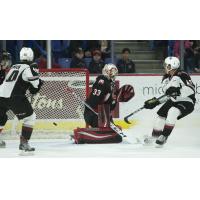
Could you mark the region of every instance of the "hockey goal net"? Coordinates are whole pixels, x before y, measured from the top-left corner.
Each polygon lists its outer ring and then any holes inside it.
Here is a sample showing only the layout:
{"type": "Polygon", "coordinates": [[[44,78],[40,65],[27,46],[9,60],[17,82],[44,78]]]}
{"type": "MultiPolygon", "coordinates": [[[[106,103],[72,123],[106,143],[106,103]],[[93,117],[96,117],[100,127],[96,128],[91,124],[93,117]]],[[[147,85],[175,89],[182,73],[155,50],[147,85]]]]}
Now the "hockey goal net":
{"type": "MultiPolygon", "coordinates": [[[[35,135],[41,134],[45,135],[50,136],[49,134],[57,134],[69,132],[78,127],[83,127],[85,126],[83,118],[84,105],[69,91],[66,89],[68,88],[73,91],[83,100],[85,100],[88,94],[89,86],[89,74],[87,69],[50,69],[46,70],[40,70],[40,76],[45,82],[41,89],[37,94],[33,95],[27,94],[29,99],[36,114],[37,118],[34,130],[35,135]]],[[[11,111],[9,111],[8,114],[11,123],[7,123],[5,130],[12,135],[14,135],[21,130],[21,125],[11,111]]]]}

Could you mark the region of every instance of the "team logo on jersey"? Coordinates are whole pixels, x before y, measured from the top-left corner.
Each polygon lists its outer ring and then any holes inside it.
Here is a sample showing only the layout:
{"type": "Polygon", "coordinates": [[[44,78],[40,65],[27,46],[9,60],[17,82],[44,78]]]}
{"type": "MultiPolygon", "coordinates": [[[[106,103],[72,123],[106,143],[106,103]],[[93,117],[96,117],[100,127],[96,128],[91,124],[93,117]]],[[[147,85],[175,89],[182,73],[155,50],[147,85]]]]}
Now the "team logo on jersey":
{"type": "Polygon", "coordinates": [[[104,84],[104,80],[102,79],[101,78],[98,82],[98,84],[104,85],[102,84],[104,84]]]}

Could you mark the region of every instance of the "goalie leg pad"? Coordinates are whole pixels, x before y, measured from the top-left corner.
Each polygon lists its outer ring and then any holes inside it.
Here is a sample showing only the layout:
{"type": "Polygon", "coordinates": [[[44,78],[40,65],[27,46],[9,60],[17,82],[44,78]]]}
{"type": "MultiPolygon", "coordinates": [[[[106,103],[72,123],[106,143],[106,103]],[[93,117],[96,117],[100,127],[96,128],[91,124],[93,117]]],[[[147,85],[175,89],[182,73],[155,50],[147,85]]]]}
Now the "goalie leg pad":
{"type": "Polygon", "coordinates": [[[118,143],[122,142],[122,137],[116,133],[110,128],[78,128],[74,130],[74,135],[75,143],[78,144],[82,144],[86,143],[91,144],[95,144],[112,143],[118,143]]]}

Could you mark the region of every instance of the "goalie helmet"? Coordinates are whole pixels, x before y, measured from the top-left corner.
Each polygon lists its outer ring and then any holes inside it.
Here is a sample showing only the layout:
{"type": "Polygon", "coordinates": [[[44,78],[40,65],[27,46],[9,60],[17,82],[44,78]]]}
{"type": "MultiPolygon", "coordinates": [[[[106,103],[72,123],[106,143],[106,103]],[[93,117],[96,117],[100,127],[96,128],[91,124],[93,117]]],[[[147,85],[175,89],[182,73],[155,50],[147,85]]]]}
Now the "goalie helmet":
{"type": "Polygon", "coordinates": [[[32,49],[27,47],[23,47],[20,52],[20,61],[29,61],[29,62],[33,61],[34,55],[33,50],[32,49]]]}
{"type": "Polygon", "coordinates": [[[116,66],[114,64],[110,63],[111,64],[106,64],[103,69],[102,72],[103,75],[107,77],[113,81],[115,81],[115,79],[118,74],[118,70],[116,66]]]}
{"type": "Polygon", "coordinates": [[[176,57],[167,57],[164,62],[164,67],[167,73],[172,70],[174,69],[178,69],[180,66],[180,62],[178,58],[176,57]]]}

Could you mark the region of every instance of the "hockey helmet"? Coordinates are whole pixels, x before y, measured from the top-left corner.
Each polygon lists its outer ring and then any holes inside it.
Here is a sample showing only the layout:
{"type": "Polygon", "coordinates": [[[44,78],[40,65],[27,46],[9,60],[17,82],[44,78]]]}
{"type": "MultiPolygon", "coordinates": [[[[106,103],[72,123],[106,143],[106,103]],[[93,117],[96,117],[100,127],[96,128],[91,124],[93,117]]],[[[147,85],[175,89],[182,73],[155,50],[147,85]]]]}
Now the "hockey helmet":
{"type": "Polygon", "coordinates": [[[174,69],[178,69],[180,66],[180,62],[178,58],[176,57],[167,57],[164,62],[164,67],[167,72],[167,73],[172,70],[174,69]]]}
{"type": "Polygon", "coordinates": [[[114,64],[110,63],[109,64],[105,64],[104,68],[102,70],[102,74],[107,77],[113,81],[114,81],[116,77],[118,74],[118,70],[116,66],[114,64]]]}
{"type": "Polygon", "coordinates": [[[34,54],[32,49],[27,47],[23,47],[20,52],[20,61],[29,61],[29,62],[33,61],[34,57],[34,54]]]}

